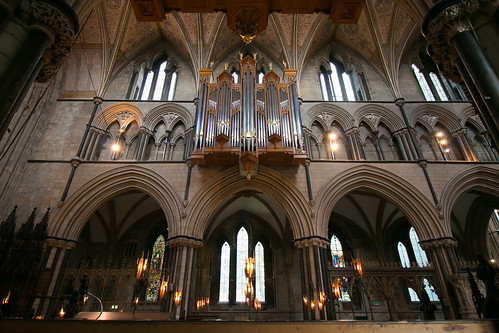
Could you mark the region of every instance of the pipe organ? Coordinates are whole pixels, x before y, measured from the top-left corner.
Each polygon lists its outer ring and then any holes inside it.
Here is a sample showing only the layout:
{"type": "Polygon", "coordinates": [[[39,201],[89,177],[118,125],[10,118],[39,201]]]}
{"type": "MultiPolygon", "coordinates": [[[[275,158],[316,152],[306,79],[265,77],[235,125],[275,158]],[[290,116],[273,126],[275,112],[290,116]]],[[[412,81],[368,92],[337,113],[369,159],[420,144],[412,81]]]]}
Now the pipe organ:
{"type": "Polygon", "coordinates": [[[240,60],[240,83],[234,83],[232,75],[226,69],[218,76],[216,84],[210,82],[212,70],[201,70],[200,76],[199,99],[196,114],[196,125],[193,150],[191,154],[191,163],[199,165],[240,165],[241,174],[249,179],[256,174],[258,165],[281,165],[304,164],[308,156],[304,149],[300,112],[296,89],[296,70],[285,69],[285,82],[281,83],[278,76],[271,70],[264,76],[263,83],[257,83],[256,60],[249,56],[240,60]]]}

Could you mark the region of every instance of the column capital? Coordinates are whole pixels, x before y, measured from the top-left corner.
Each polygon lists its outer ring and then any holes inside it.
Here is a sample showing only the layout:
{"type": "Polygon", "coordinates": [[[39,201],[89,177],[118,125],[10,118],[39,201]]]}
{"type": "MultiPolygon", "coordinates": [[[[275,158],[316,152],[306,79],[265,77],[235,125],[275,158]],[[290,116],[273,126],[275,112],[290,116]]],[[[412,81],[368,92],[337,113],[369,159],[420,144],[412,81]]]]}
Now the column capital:
{"type": "Polygon", "coordinates": [[[303,248],[313,246],[317,246],[325,248],[328,248],[330,245],[328,240],[320,236],[310,236],[308,237],[304,237],[299,239],[295,239],[294,242],[295,247],[299,248],[303,248]]]}
{"type": "Polygon", "coordinates": [[[79,23],[77,15],[73,10],[65,1],[51,0],[36,1],[32,0],[23,0],[19,2],[18,11],[20,18],[31,27],[43,31],[49,37],[49,43],[43,55],[44,63],[36,79],[37,82],[45,83],[52,79],[55,75],[57,71],[62,65],[64,57],[70,52],[79,29],[79,23]]]}
{"type": "Polygon", "coordinates": [[[65,249],[69,249],[67,250],[73,249],[76,245],[76,241],[65,239],[56,238],[52,238],[49,236],[46,240],[47,245],[53,247],[65,249]]]}
{"type": "Polygon", "coordinates": [[[405,103],[405,99],[401,97],[396,99],[395,98],[394,104],[395,102],[395,105],[399,106],[403,106],[405,103]]]}
{"type": "Polygon", "coordinates": [[[443,247],[457,247],[458,243],[456,239],[451,237],[444,237],[442,238],[427,240],[420,241],[419,243],[421,247],[425,251],[443,247]]]}
{"type": "Polygon", "coordinates": [[[182,246],[196,248],[200,248],[204,245],[203,240],[188,236],[184,236],[180,235],[179,236],[175,236],[171,238],[166,241],[166,246],[170,248],[182,246]]]}

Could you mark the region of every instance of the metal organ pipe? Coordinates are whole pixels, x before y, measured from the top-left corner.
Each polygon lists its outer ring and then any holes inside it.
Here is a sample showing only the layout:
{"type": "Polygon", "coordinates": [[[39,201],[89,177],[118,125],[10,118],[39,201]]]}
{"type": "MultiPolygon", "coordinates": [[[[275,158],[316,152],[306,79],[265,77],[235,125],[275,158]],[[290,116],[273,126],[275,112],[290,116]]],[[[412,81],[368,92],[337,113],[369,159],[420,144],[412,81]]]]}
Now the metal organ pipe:
{"type": "Polygon", "coordinates": [[[293,83],[289,85],[290,97],[290,101],[293,123],[294,130],[296,133],[296,140],[295,145],[296,143],[296,148],[301,149],[303,149],[302,141],[301,139],[302,135],[300,114],[298,100],[296,94],[296,87],[294,83],[293,83]]]}
{"type": "Polygon", "coordinates": [[[194,145],[195,145],[194,149],[199,149],[203,147],[203,136],[202,132],[204,125],[204,121],[206,109],[207,101],[207,91],[208,87],[206,83],[202,83],[200,89],[199,99],[196,112],[196,130],[195,135],[196,139],[194,145]]]}

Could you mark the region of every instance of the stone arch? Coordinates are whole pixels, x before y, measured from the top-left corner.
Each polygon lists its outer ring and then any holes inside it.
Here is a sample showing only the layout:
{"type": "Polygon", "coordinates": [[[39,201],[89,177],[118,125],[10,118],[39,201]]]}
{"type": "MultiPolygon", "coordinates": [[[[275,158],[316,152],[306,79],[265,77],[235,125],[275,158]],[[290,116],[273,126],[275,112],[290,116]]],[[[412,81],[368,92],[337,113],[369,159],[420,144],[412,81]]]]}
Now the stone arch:
{"type": "Polygon", "coordinates": [[[446,126],[451,133],[460,130],[462,127],[459,118],[454,114],[450,111],[442,107],[434,105],[427,104],[417,107],[409,116],[409,122],[411,126],[415,126],[416,122],[425,123],[431,122],[431,119],[424,119],[430,117],[430,118],[435,117],[437,118],[431,127],[432,127],[434,131],[434,126],[436,122],[440,122],[446,126]]]}
{"type": "Polygon", "coordinates": [[[132,190],[139,190],[149,195],[154,198],[164,213],[169,227],[169,234],[173,236],[177,234],[181,218],[181,202],[179,194],[174,187],[165,180],[162,176],[151,170],[138,166],[132,165],[117,168],[106,172],[88,181],[67,198],[60,210],[54,215],[53,221],[50,225],[48,234],[60,238],[76,240],[89,218],[94,213],[96,209],[110,198],[122,193],[132,190]]]}
{"type": "Polygon", "coordinates": [[[480,166],[475,166],[455,175],[445,186],[441,195],[442,214],[445,222],[449,224],[448,228],[450,228],[452,209],[461,195],[472,190],[478,190],[486,193],[493,194],[499,197],[499,170],[495,168],[480,166]]]}
{"type": "Polygon", "coordinates": [[[267,167],[259,165],[258,174],[249,181],[245,177],[241,177],[238,167],[232,167],[218,174],[203,185],[192,198],[187,209],[188,218],[181,232],[198,238],[202,238],[214,215],[227,198],[242,191],[257,191],[268,195],[281,204],[286,213],[288,219],[295,239],[315,235],[316,231],[311,220],[311,210],[310,206],[301,192],[296,186],[279,173],[267,167]]]}
{"type": "Polygon", "coordinates": [[[121,102],[112,105],[106,108],[99,113],[91,125],[101,129],[106,129],[109,125],[115,121],[117,121],[120,126],[120,129],[126,129],[127,126],[135,120],[137,123],[139,128],[141,127],[143,122],[144,116],[140,108],[135,105],[131,103],[125,102],[121,102]]]}
{"type": "Polygon", "coordinates": [[[325,131],[329,130],[331,124],[335,121],[346,131],[354,127],[354,123],[353,118],[347,111],[337,106],[330,103],[321,103],[314,106],[308,111],[309,117],[308,121],[304,123],[306,128],[311,128],[313,123],[316,121],[321,124],[325,131]]]}
{"type": "Polygon", "coordinates": [[[371,104],[360,107],[354,114],[355,120],[357,126],[363,121],[369,125],[374,132],[377,129],[379,122],[383,122],[392,132],[392,133],[405,127],[404,123],[397,113],[393,112],[393,111],[379,105],[374,104],[371,104]],[[371,117],[372,114],[375,117],[371,117]]]}
{"type": "Polygon", "coordinates": [[[466,127],[466,123],[470,123],[471,124],[477,129],[481,132],[487,131],[486,130],[486,129],[478,116],[472,106],[469,106],[462,111],[460,115],[461,121],[461,125],[462,127],[466,127]]]}
{"type": "Polygon", "coordinates": [[[450,226],[442,226],[439,217],[438,212],[430,200],[413,185],[402,178],[386,170],[370,165],[361,165],[340,173],[326,182],[319,191],[316,197],[316,202],[314,206],[314,211],[317,221],[317,229],[320,236],[327,236],[327,230],[330,217],[338,200],[354,190],[362,189],[372,191],[387,200],[391,202],[401,210],[416,230],[421,240],[425,240],[443,237],[451,235],[451,231],[450,226]]]}
{"type": "Polygon", "coordinates": [[[180,120],[183,122],[187,129],[193,126],[194,120],[191,112],[184,107],[175,103],[166,103],[155,108],[148,112],[144,121],[144,126],[149,129],[153,129],[159,121],[163,120],[168,130],[172,130],[176,123],[180,120]]]}

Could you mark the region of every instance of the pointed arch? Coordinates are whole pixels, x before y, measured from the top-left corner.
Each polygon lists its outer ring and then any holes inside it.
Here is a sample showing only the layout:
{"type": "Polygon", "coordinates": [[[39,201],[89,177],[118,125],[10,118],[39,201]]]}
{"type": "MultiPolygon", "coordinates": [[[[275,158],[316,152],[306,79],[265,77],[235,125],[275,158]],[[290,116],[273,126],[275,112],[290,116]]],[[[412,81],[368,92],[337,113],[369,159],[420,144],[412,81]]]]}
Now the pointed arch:
{"type": "Polygon", "coordinates": [[[356,111],[354,116],[355,118],[355,124],[358,125],[363,121],[365,121],[371,127],[372,131],[376,131],[379,123],[381,122],[385,124],[389,129],[392,133],[396,131],[406,127],[402,119],[398,115],[398,111],[391,110],[385,107],[375,104],[369,104],[363,106],[356,111]]]}
{"type": "Polygon", "coordinates": [[[232,167],[220,173],[205,183],[196,193],[192,198],[186,208],[188,217],[188,220],[183,223],[182,232],[201,239],[220,206],[224,204],[228,198],[241,192],[242,190],[260,192],[268,195],[274,199],[282,206],[286,213],[294,238],[300,238],[312,235],[315,235],[316,231],[310,217],[311,213],[311,209],[302,192],[291,182],[284,177],[279,173],[269,168],[260,165],[257,175],[249,181],[244,177],[241,177],[238,167],[232,167]]]}
{"type": "MultiPolygon", "coordinates": [[[[415,126],[416,122],[425,123],[429,123],[425,119],[425,115],[429,115],[431,117],[437,117],[435,122],[441,122],[451,133],[461,129],[460,119],[452,112],[440,106],[427,103],[416,108],[409,116],[409,123],[413,126],[415,126]]],[[[430,124],[430,128],[435,127],[430,124]]]]}
{"type": "Polygon", "coordinates": [[[53,221],[49,226],[48,234],[54,237],[76,240],[90,217],[102,204],[112,197],[131,190],[139,190],[154,198],[165,214],[171,236],[177,235],[181,218],[181,202],[179,194],[173,186],[159,174],[147,168],[133,165],[129,165],[104,172],[83,184],[70,195],[54,216],[53,221]]]}
{"type": "Polygon", "coordinates": [[[147,113],[146,118],[144,122],[144,126],[149,129],[153,129],[156,125],[158,123],[163,120],[168,130],[172,130],[179,121],[183,122],[187,129],[193,126],[194,122],[193,116],[191,112],[184,107],[178,104],[174,103],[166,103],[154,108],[147,113]]]}
{"type": "Polygon", "coordinates": [[[430,193],[424,194],[410,183],[404,179],[386,170],[370,165],[360,165],[340,173],[326,182],[319,191],[316,197],[316,202],[314,206],[314,212],[316,216],[319,235],[327,235],[327,229],[330,217],[336,203],[347,194],[355,190],[361,189],[371,191],[391,202],[401,210],[407,218],[423,240],[443,237],[451,235],[450,225],[443,226],[440,221],[438,211],[430,200],[430,193]]]}
{"type": "Polygon", "coordinates": [[[134,104],[127,102],[121,102],[112,105],[104,109],[97,115],[92,124],[94,126],[101,129],[106,129],[109,125],[115,121],[117,121],[120,126],[120,129],[125,129],[128,125],[134,121],[136,121],[139,127],[141,127],[143,122],[144,117],[143,113],[139,107],[134,104]]]}
{"type": "Polygon", "coordinates": [[[307,113],[310,117],[304,121],[305,127],[311,128],[313,123],[316,121],[321,124],[326,131],[330,128],[331,124],[335,121],[346,131],[354,127],[354,120],[352,116],[346,110],[335,105],[331,103],[322,103],[312,106],[307,113]]]}

